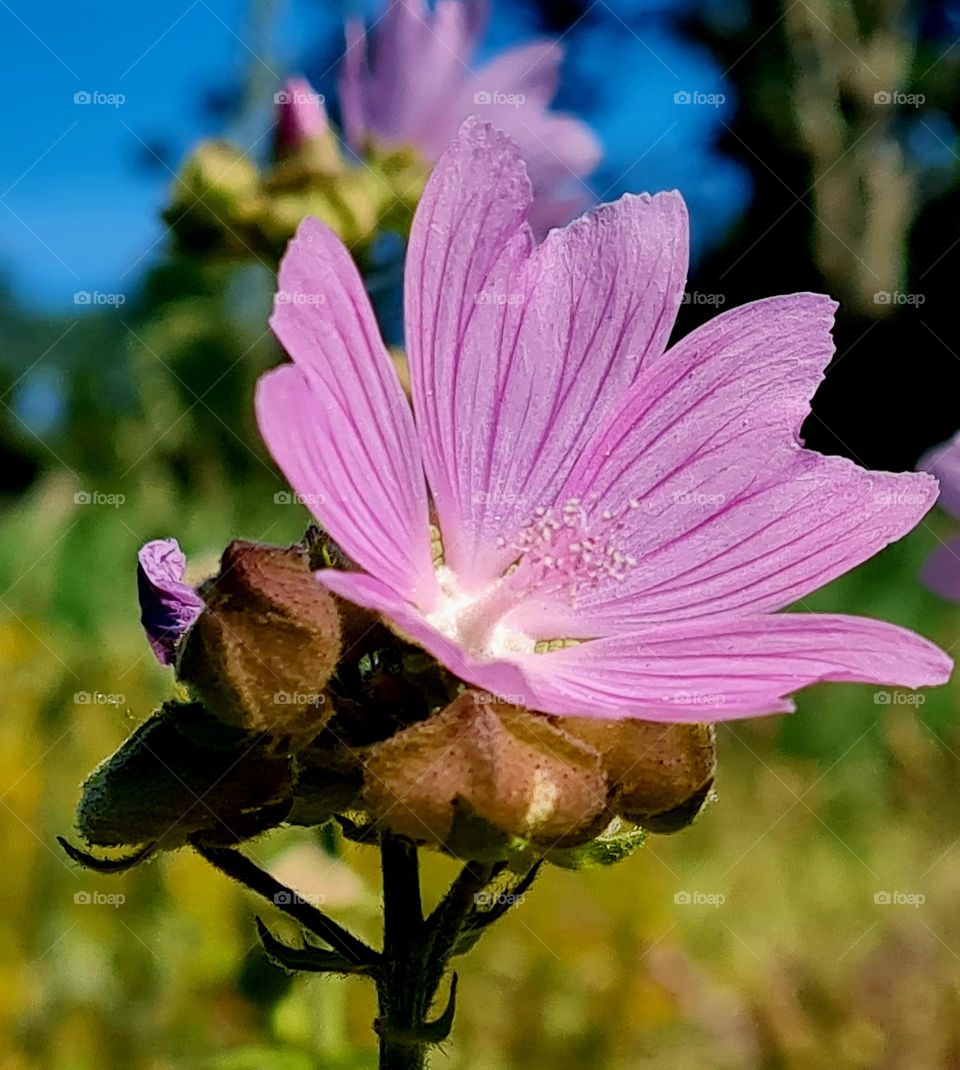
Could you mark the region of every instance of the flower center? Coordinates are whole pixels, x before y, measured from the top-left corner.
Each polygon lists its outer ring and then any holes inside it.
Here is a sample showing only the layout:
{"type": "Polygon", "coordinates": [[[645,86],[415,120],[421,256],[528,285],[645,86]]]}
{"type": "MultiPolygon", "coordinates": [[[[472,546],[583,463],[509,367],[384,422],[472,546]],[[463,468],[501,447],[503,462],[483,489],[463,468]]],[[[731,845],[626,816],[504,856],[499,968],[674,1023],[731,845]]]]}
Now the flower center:
{"type": "MultiPolygon", "coordinates": [[[[507,571],[478,593],[464,593],[454,572],[444,563],[441,550],[434,559],[442,597],[439,605],[426,619],[439,631],[484,660],[501,658],[512,654],[538,652],[568,643],[562,639],[547,641],[509,624],[509,612],[533,597],[539,602],[560,604],[575,610],[584,591],[621,580],[636,562],[634,557],[619,548],[625,510],[618,514],[608,510],[592,518],[579,499],[570,499],[558,510],[538,508],[532,520],[521,529],[514,541],[497,540],[500,546],[516,551],[517,558],[507,571]]],[[[638,507],[631,501],[629,509],[638,507]]]]}
{"type": "Polygon", "coordinates": [[[454,573],[445,565],[440,565],[436,571],[442,596],[438,606],[426,619],[434,627],[482,660],[495,660],[513,654],[534,652],[535,640],[518,629],[508,627],[502,622],[507,613],[524,599],[524,591],[509,583],[511,575],[509,571],[483,590],[473,595],[463,592],[454,573]]]}

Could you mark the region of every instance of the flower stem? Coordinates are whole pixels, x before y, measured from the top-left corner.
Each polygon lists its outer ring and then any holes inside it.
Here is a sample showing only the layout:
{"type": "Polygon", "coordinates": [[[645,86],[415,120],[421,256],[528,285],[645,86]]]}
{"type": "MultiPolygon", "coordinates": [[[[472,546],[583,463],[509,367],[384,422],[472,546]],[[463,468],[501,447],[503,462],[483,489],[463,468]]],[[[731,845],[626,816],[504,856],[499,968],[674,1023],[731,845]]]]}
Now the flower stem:
{"type": "Polygon", "coordinates": [[[380,1038],[380,1070],[422,1070],[426,1065],[427,1041],[417,1035],[432,994],[426,992],[423,957],[424,924],[421,901],[417,848],[408,840],[385,832],[381,841],[381,854],[384,908],[384,944],[381,969],[377,981],[379,1008],[377,1028],[380,1038]]]}
{"type": "Polygon", "coordinates": [[[451,960],[469,951],[485,931],[523,897],[539,870],[539,862],[528,869],[526,875],[513,882],[513,892],[501,904],[490,907],[491,890],[507,868],[506,862],[467,862],[433,912],[425,920],[422,907],[417,846],[406,838],[385,831],[380,835],[384,912],[384,944],[382,953],[373,949],[314,906],[306,902],[234,848],[211,845],[194,836],[191,842],[194,849],[217,869],[268,900],[326,943],[332,951],[305,938],[302,947],[290,947],[276,938],[258,917],[257,925],[264,948],[271,960],[292,971],[365,976],[376,982],[379,1012],[374,1028],[379,1036],[380,1070],[425,1070],[428,1050],[450,1036],[456,1008],[457,974],[452,974],[446,1007],[430,1021],[427,1016],[451,960]]]}

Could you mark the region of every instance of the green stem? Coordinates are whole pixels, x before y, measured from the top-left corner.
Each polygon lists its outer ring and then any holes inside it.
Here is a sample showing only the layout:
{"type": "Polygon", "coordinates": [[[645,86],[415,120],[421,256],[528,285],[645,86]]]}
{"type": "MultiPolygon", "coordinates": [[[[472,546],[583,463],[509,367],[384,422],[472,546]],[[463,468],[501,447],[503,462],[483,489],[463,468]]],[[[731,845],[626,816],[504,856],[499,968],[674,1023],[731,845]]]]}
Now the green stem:
{"type": "Polygon", "coordinates": [[[325,941],[351,964],[374,968],[379,962],[379,955],[347,930],[264,871],[239,852],[231,848],[211,847],[194,838],[192,845],[194,850],[220,871],[272,902],[280,910],[292,917],[325,941]]]}
{"type": "Polygon", "coordinates": [[[424,1070],[428,1043],[417,1035],[427,1005],[434,994],[425,992],[422,953],[424,932],[417,849],[409,840],[385,832],[381,841],[384,912],[384,943],[381,968],[378,978],[379,1017],[377,1027],[380,1038],[380,1070],[424,1070]]]}

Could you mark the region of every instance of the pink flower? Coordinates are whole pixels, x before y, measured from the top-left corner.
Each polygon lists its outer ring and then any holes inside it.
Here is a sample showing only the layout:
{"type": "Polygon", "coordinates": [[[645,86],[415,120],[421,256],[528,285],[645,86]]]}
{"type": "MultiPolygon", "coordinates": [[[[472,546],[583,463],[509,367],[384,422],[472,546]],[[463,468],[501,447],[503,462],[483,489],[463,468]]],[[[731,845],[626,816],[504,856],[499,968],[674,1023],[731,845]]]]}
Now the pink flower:
{"type": "Polygon", "coordinates": [[[568,220],[592,201],[579,178],[591,172],[599,160],[600,148],[587,126],[573,117],[547,110],[557,90],[563,50],[554,39],[542,39],[508,50],[476,70],[469,65],[486,27],[486,0],[438,0],[432,11],[423,0],[388,0],[389,7],[368,35],[360,21],[346,24],[346,50],[339,82],[346,139],[357,152],[370,140],[392,148],[415,147],[431,164],[446,150],[466,116],[479,114],[515,139],[528,165],[536,199],[530,221],[538,233],[568,220]],[[372,57],[368,51],[368,39],[372,39],[372,57]]]}
{"type": "Polygon", "coordinates": [[[138,553],[137,581],[142,624],[152,651],[161,664],[170,665],[175,662],[180,641],[193,624],[204,608],[204,602],[191,586],[183,582],[186,569],[186,559],[175,538],[147,542],[138,553]]]}
{"type": "MultiPolygon", "coordinates": [[[[917,468],[935,476],[940,482],[941,491],[938,503],[944,510],[956,519],[960,519],[960,433],[951,440],[931,450],[921,458],[917,468]]],[[[921,581],[936,593],[950,600],[960,601],[960,536],[954,536],[930,555],[920,573],[921,581]]]]}
{"type": "Polygon", "coordinates": [[[414,412],[410,412],[359,277],[343,244],[323,223],[306,219],[281,264],[280,292],[324,294],[320,302],[278,301],[271,325],[294,361],[262,377],[256,402],[261,432],[286,478],[361,571],[319,571],[318,581],[344,598],[382,613],[395,630],[423,646],[462,680],[535,710],[557,714],[702,721],[790,711],[789,693],[821,679],[924,686],[946,681],[952,661],[926,639],[882,621],[837,615],[778,613],[911,529],[937,498],[936,481],[926,475],[867,472],[845,459],[803,450],[797,434],[831,353],[832,300],[812,293],[767,299],[726,312],[666,349],[685,281],[688,245],[686,209],[678,193],[626,197],[600,207],[536,245],[525,221],[532,193],[517,146],[487,125],[470,119],[432,174],[413,222],[405,272],[405,316],[414,412]]]}
{"type": "Polygon", "coordinates": [[[306,79],[299,77],[287,79],[282,90],[275,94],[277,126],[276,133],[277,155],[284,156],[296,151],[305,143],[325,133],[329,127],[323,97],[317,93],[306,79]]]}

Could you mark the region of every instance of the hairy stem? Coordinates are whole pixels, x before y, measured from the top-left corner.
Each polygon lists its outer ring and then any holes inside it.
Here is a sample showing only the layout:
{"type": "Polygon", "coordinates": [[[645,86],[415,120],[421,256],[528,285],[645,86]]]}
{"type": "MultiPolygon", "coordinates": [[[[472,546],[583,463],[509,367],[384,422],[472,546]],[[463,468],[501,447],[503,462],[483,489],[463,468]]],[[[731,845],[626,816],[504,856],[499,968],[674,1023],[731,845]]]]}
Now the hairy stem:
{"type": "Polygon", "coordinates": [[[231,848],[211,847],[195,840],[191,843],[196,851],[217,869],[272,902],[277,908],[294,918],[312,932],[319,936],[350,963],[361,966],[375,966],[379,960],[378,953],[311,904],[306,902],[239,852],[231,848]]]}
{"type": "Polygon", "coordinates": [[[422,1070],[426,1065],[427,1043],[418,1033],[432,993],[426,993],[424,984],[422,947],[425,935],[421,901],[417,849],[409,840],[387,833],[382,836],[381,846],[384,910],[384,934],[383,965],[378,978],[379,1017],[377,1027],[380,1038],[380,1070],[422,1070]]]}

